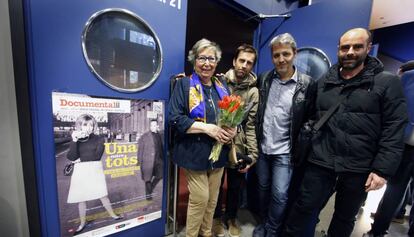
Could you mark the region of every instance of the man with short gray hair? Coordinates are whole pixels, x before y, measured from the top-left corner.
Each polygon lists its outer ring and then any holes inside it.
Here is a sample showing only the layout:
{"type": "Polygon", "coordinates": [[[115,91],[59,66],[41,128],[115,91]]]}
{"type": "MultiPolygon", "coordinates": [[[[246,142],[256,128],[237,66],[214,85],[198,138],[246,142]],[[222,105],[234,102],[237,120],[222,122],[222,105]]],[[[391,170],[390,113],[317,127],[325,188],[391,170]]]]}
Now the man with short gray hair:
{"type": "Polygon", "coordinates": [[[288,198],[288,192],[292,176],[293,164],[300,162],[295,159],[295,144],[301,125],[307,120],[312,99],[310,97],[313,95],[309,91],[313,83],[310,77],[297,71],[296,67],[292,64],[297,52],[296,42],[290,33],[285,33],[276,36],[271,41],[269,46],[274,69],[264,73],[259,78],[259,106],[257,116],[257,135],[259,151],[259,158],[257,162],[257,169],[260,213],[263,223],[256,227],[253,234],[254,237],[271,236],[278,236],[281,230],[281,226],[284,221],[288,198]]]}

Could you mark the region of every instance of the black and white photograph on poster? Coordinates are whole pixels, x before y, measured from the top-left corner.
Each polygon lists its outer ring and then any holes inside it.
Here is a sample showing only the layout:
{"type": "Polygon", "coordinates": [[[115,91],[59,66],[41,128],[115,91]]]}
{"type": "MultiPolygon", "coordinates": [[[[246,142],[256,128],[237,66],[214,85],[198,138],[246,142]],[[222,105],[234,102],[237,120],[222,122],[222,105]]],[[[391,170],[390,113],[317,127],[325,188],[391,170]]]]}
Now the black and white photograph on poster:
{"type": "Polygon", "coordinates": [[[160,100],[127,99],[103,98],[79,94],[52,92],[53,122],[58,193],[61,236],[105,236],[143,224],[161,217],[163,187],[164,153],[164,140],[165,102],[160,100]]]}

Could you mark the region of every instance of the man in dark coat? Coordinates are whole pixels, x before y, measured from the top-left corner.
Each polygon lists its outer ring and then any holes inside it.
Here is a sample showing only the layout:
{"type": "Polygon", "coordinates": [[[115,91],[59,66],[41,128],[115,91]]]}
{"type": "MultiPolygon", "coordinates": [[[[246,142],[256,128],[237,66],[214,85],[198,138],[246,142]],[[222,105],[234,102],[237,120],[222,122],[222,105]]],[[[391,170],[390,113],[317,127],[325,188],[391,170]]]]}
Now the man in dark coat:
{"type": "Polygon", "coordinates": [[[381,188],[389,177],[394,174],[400,162],[404,146],[403,140],[404,130],[407,119],[406,105],[401,85],[397,76],[383,71],[383,66],[380,61],[367,55],[371,47],[371,33],[364,28],[356,28],[347,31],[340,38],[338,49],[338,64],[331,67],[327,74],[318,81],[315,109],[315,116],[317,121],[343,97],[342,101],[331,117],[313,137],[312,142],[313,150],[308,159],[310,164],[306,169],[299,196],[294,205],[288,217],[283,236],[299,236],[302,230],[315,210],[320,210],[325,202],[332,194],[332,190],[336,190],[335,210],[328,231],[328,236],[341,237],[351,236],[356,216],[369,191],[381,188]]]}
{"type": "Polygon", "coordinates": [[[159,134],[157,120],[150,120],[150,131],[143,134],[140,138],[138,142],[138,156],[139,164],[141,168],[141,175],[142,179],[145,183],[146,200],[152,200],[152,192],[158,182],[162,179],[163,175],[163,147],[161,135],[159,134]]]}
{"type": "Polygon", "coordinates": [[[289,195],[289,189],[297,190],[295,183],[291,186],[292,180],[297,180],[293,165],[299,166],[299,161],[296,155],[296,143],[299,131],[304,122],[308,120],[310,109],[313,105],[313,90],[315,83],[308,75],[302,73],[293,65],[297,52],[297,43],[291,34],[285,33],[276,36],[271,40],[269,47],[274,68],[260,75],[258,80],[259,94],[259,102],[256,122],[257,126],[257,140],[259,155],[256,167],[258,194],[259,214],[263,222],[254,228],[253,237],[279,236],[281,232],[288,208],[288,204],[293,197],[289,195]]]}

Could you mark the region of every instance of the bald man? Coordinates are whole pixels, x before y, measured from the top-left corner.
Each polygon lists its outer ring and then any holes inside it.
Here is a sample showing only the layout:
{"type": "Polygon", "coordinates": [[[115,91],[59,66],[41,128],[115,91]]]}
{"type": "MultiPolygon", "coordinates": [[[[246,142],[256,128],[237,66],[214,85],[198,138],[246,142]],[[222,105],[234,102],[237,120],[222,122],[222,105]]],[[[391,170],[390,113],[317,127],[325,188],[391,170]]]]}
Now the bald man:
{"type": "Polygon", "coordinates": [[[308,158],[309,164],[306,170],[300,193],[288,217],[284,231],[284,236],[300,236],[301,232],[312,213],[323,208],[325,202],[336,190],[335,210],[328,231],[328,236],[335,237],[348,237],[352,233],[356,216],[369,191],[379,189],[386,183],[386,179],[394,174],[400,162],[404,146],[403,139],[405,126],[407,119],[406,105],[401,85],[397,76],[383,71],[383,65],[378,59],[368,56],[371,46],[371,35],[368,30],[361,28],[356,28],[346,31],[340,38],[338,48],[338,63],[332,67],[318,82],[315,117],[317,122],[330,108],[336,108],[334,112],[330,118],[313,137],[312,144],[313,151],[308,158]]]}

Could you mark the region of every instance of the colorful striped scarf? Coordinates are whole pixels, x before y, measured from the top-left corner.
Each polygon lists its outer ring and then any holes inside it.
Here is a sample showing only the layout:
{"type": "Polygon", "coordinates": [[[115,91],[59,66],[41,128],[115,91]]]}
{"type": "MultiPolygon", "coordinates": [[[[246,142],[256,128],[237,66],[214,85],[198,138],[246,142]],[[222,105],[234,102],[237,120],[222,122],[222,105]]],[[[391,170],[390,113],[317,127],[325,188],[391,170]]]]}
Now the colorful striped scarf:
{"type": "MultiPolygon", "coordinates": [[[[195,72],[190,76],[189,99],[189,109],[190,113],[189,117],[194,119],[198,121],[206,122],[205,107],[204,95],[203,90],[203,86],[200,81],[199,77],[195,72]]],[[[228,91],[223,85],[219,79],[213,76],[211,79],[221,100],[225,95],[229,95],[228,91]]]]}

